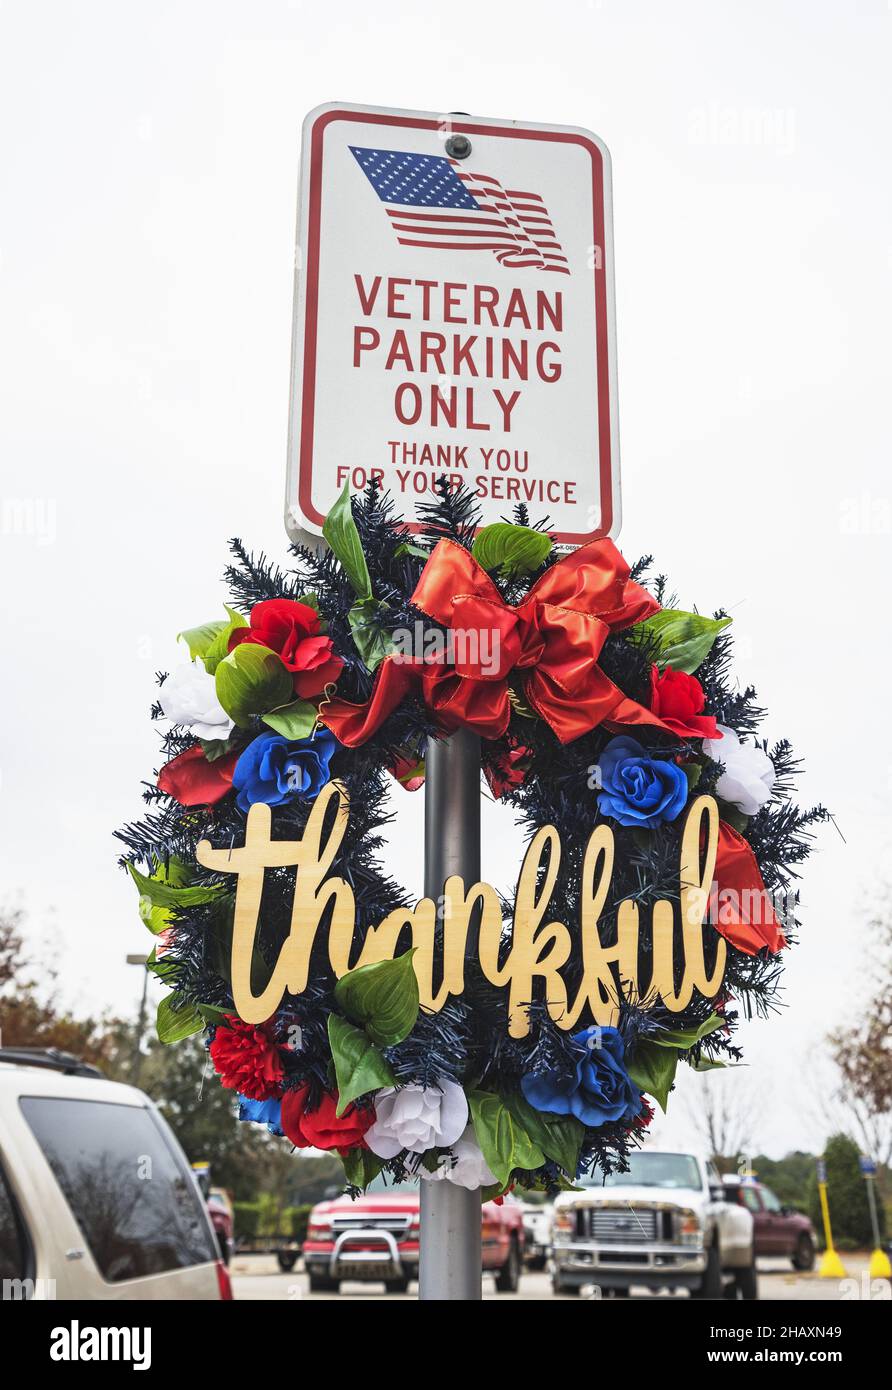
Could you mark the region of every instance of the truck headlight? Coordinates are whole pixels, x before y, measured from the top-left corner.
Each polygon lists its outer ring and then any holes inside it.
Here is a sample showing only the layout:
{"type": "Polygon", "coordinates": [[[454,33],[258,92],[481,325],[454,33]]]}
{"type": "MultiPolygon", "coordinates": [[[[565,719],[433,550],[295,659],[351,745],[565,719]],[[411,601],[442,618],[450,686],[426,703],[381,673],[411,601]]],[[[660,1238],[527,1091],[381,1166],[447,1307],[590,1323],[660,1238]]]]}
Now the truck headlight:
{"type": "Polygon", "coordinates": [[[677,1229],[679,1241],[682,1245],[698,1247],[702,1245],[703,1237],[703,1225],[699,1214],[692,1209],[682,1209],[677,1214],[677,1229]]]}
{"type": "Polygon", "coordinates": [[[565,1206],[555,1208],[553,1219],[553,1231],[556,1236],[569,1237],[575,1235],[576,1223],[576,1213],[572,1207],[565,1206]]]}

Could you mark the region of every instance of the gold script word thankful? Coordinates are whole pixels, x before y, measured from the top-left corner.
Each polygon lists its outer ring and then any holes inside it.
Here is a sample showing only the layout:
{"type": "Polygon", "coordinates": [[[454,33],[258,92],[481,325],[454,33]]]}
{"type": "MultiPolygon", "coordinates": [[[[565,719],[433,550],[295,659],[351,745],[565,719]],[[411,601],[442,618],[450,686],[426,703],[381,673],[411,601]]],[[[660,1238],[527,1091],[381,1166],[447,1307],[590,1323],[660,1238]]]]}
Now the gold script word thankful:
{"type": "Polygon", "coordinates": [[[719,814],[713,797],[697,796],[688,812],[681,837],[678,900],[657,899],[652,905],[650,962],[639,944],[639,906],[625,899],[618,908],[616,942],[603,945],[598,923],[609,893],[615,850],[614,833],[603,823],[591,833],[583,859],[578,944],[582,967],[581,985],[571,1001],[561,973],[575,948],[569,927],[548,917],[562,848],[556,827],[542,826],[531,839],[520,871],[510,935],[506,940],[498,893],[482,881],[467,887],[457,875],[446,879],[439,923],[436,903],[429,898],[395,910],[367,931],[359,949],[355,950],[355,899],[345,878],[328,876],[348,826],[349,804],[344,786],[333,781],[317,796],[300,841],[271,840],[271,809],[260,802],[249,809],[244,846],[218,849],[202,839],[195,856],[208,869],[237,875],[231,966],[232,997],[239,1017],[255,1025],[272,1016],[286,992],[298,997],[307,987],[315,941],[323,918],[329,915],[328,958],[338,979],[353,968],[394,957],[405,929],[410,933],[422,1007],[437,1013],[450,997],[463,994],[470,927],[478,914],[477,953],[482,972],[493,985],[508,989],[508,1024],[511,1037],[524,1037],[529,1029],[526,1006],[536,995],[535,981],[542,980],[549,1013],[560,1028],[568,1030],[590,1017],[601,1026],[616,1023],[620,997],[653,1003],[658,997],[672,1013],[686,1008],[695,990],[708,999],[717,995],[727,959],[724,940],[718,940],[711,974],[705,961],[703,927],[716,860],[719,814]],[[266,987],[258,995],[252,991],[251,970],[266,869],[297,868],[290,929],[266,987]],[[676,910],[681,924],[681,979],[674,960],[676,910]],[[433,988],[438,957],[441,962],[440,984],[433,988]]]}

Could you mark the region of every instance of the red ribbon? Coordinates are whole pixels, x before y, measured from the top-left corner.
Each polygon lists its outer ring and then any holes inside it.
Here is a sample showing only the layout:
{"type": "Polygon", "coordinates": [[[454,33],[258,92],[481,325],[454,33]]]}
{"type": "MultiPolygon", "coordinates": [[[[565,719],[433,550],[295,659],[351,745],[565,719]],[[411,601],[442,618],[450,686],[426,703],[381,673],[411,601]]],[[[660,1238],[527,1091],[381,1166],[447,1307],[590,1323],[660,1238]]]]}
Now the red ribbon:
{"type": "Polygon", "coordinates": [[[524,701],[548,723],[562,743],[570,742],[599,725],[650,725],[682,737],[703,737],[695,728],[671,727],[648,709],[625,696],[596,663],[608,635],[659,612],[659,604],[631,578],[627,563],[610,540],[595,541],[569,554],[543,575],[518,607],[505,604],[492,580],[467,551],[453,541],[439,541],[411,598],[414,605],[451,632],[455,640],[449,663],[387,657],[379,668],[370,701],[360,705],[334,698],[319,715],[340,741],[352,747],[364,743],[412,690],[417,691],[445,731],[465,726],[491,740],[504,735],[511,713],[508,677],[513,672],[524,701]],[[467,640],[469,634],[485,635],[487,646],[467,640]]]}
{"type": "Polygon", "coordinates": [[[732,945],[745,954],[754,955],[766,947],[773,953],[783,949],[787,943],[751,847],[745,839],[726,822],[720,821],[716,864],[714,873],[717,899],[712,916],[714,926],[732,945]]]}

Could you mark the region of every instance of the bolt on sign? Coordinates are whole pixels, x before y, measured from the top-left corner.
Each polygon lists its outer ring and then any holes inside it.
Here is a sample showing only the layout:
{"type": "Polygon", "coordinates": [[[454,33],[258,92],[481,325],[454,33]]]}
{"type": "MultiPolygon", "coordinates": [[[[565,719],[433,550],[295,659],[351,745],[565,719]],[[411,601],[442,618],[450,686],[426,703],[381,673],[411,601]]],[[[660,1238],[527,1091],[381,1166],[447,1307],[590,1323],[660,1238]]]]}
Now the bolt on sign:
{"type": "Polygon", "coordinates": [[[593,133],[575,128],[340,104],[321,106],[307,116],[303,131],[293,342],[286,525],[291,535],[321,534],[322,522],[346,482],[358,492],[375,476],[416,528],[419,505],[434,499],[434,480],[444,475],[475,489],[485,525],[510,515],[523,502],[534,520],[547,515],[560,542],[573,545],[619,532],[620,515],[611,198],[609,151],[593,133]]]}

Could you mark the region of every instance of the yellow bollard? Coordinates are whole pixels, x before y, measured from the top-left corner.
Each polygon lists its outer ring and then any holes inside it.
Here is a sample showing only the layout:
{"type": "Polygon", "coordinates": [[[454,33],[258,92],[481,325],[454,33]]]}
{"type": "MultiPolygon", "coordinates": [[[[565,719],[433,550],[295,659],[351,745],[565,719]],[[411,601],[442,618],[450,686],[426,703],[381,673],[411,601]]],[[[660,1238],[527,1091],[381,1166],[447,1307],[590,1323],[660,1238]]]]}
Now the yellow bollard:
{"type": "Polygon", "coordinates": [[[892,1279],[892,1265],[886,1253],[881,1248],[877,1248],[872,1252],[869,1267],[869,1279],[892,1279]]]}
{"type": "Polygon", "coordinates": [[[825,1252],[821,1259],[818,1271],[819,1277],[841,1279],[846,1277],[846,1272],[839,1255],[834,1248],[833,1243],[827,1194],[826,1181],[818,1180],[818,1186],[824,1229],[826,1248],[825,1252]]]}

